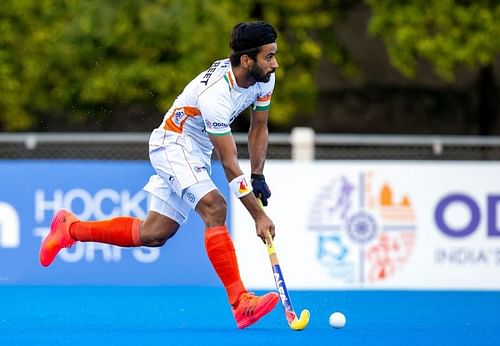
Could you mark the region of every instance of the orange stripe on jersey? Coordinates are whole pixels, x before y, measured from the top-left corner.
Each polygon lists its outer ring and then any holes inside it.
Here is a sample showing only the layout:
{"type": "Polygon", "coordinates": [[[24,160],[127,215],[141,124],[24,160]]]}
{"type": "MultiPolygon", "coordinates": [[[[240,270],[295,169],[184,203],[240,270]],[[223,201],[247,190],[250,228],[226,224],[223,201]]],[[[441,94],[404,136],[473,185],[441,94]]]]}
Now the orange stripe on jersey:
{"type": "Polygon", "coordinates": [[[178,133],[182,133],[184,124],[188,117],[201,115],[200,110],[195,107],[182,107],[178,108],[175,108],[167,118],[165,122],[164,129],[178,133]]]}

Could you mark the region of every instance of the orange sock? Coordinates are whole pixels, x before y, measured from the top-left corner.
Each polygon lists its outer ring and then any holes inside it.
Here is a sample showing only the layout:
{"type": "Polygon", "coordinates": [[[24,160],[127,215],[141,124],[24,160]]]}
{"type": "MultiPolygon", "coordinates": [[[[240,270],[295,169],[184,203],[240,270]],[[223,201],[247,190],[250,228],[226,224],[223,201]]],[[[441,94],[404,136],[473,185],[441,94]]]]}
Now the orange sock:
{"type": "Polygon", "coordinates": [[[205,245],[209,259],[214,267],[226,290],[230,304],[233,305],[237,303],[240,294],[247,291],[241,280],[237,260],[233,243],[225,226],[218,226],[207,228],[205,234],[205,245]]]}
{"type": "Polygon", "coordinates": [[[141,246],[140,235],[140,226],[142,222],[140,219],[129,217],[118,217],[107,220],[101,221],[79,221],[72,224],[70,228],[70,235],[75,239],[81,241],[88,241],[104,243],[125,247],[136,247],[141,246]]]}

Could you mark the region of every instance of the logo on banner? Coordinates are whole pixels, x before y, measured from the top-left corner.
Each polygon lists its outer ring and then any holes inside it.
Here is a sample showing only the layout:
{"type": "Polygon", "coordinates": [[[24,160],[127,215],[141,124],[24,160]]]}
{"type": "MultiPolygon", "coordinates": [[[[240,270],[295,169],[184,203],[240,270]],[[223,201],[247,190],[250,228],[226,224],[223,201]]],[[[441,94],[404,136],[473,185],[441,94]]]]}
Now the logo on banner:
{"type": "Polygon", "coordinates": [[[500,265],[500,247],[494,245],[500,236],[499,217],[500,195],[491,193],[486,195],[484,202],[471,194],[454,192],[444,195],[438,202],[434,211],[434,221],[439,231],[449,239],[453,239],[454,241],[435,248],[435,263],[441,265],[445,264],[483,266],[500,265]],[[478,236],[489,241],[476,243],[470,239],[478,236]],[[481,203],[486,203],[483,209],[481,203]]]}
{"type": "MultiPolygon", "coordinates": [[[[128,190],[119,191],[107,188],[93,193],[85,189],[76,188],[65,191],[58,189],[50,192],[40,189],[35,191],[35,221],[41,224],[47,224],[55,212],[61,208],[71,209],[77,218],[84,220],[103,220],[122,215],[127,215],[144,218],[146,214],[145,206],[148,195],[143,191],[132,193],[128,190]]],[[[63,249],[57,257],[68,263],[72,263],[84,261],[93,262],[99,257],[105,262],[122,262],[122,248],[103,243],[83,242],[78,242],[69,249],[63,249]]],[[[151,263],[157,261],[160,255],[160,248],[153,248],[139,247],[131,250],[133,258],[139,263],[151,263]]],[[[35,227],[34,234],[42,239],[47,235],[51,228],[47,227],[35,227]]]]}
{"type": "Polygon", "coordinates": [[[19,216],[15,208],[8,204],[4,202],[0,202],[0,248],[16,248],[20,246],[20,225],[19,216]]]}
{"type": "Polygon", "coordinates": [[[317,258],[331,276],[349,283],[370,283],[381,282],[394,275],[404,266],[412,252],[414,246],[416,230],[416,219],[414,209],[408,196],[400,193],[397,188],[389,183],[380,181],[371,171],[354,177],[342,176],[333,178],[318,194],[309,217],[308,229],[317,233],[317,258]]]}

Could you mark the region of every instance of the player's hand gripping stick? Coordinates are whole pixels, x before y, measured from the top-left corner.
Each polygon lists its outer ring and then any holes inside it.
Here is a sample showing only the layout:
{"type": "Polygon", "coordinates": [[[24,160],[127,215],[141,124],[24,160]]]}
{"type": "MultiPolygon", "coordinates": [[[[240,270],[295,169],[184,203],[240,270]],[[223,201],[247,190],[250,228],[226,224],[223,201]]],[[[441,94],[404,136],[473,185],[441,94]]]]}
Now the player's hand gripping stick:
{"type": "MultiPolygon", "coordinates": [[[[266,246],[270,260],[277,290],[279,294],[282,305],[284,309],[285,315],[289,325],[292,330],[299,331],[305,329],[309,323],[310,313],[307,309],[302,310],[300,317],[297,316],[293,308],[292,304],[284,279],[273,242],[270,238],[266,240],[266,246]]],[[[259,205],[263,208],[262,202],[258,199],[259,205]]]]}

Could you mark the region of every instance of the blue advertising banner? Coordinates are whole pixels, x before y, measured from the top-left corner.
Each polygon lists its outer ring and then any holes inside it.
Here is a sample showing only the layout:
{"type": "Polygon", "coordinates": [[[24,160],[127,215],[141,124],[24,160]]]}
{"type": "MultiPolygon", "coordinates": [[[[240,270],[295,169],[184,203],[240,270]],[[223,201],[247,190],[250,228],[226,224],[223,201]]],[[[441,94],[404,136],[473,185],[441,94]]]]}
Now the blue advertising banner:
{"type": "MultiPolygon", "coordinates": [[[[142,188],[154,172],[148,161],[23,161],[0,161],[0,284],[66,284],[195,285],[211,286],[219,285],[219,281],[207,257],[204,245],[204,226],[198,215],[192,210],[188,220],[173,237],[162,248],[124,248],[96,243],[76,243],[71,249],[63,250],[50,267],[44,268],[39,263],[38,255],[40,243],[47,232],[54,212],[61,208],[71,209],[81,220],[94,220],[111,218],[117,216],[131,216],[144,218],[147,212],[147,194],[142,188]]],[[[228,189],[222,168],[218,162],[214,162],[212,175],[216,184],[227,198],[228,189]]]]}

